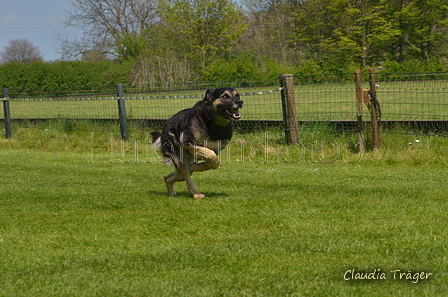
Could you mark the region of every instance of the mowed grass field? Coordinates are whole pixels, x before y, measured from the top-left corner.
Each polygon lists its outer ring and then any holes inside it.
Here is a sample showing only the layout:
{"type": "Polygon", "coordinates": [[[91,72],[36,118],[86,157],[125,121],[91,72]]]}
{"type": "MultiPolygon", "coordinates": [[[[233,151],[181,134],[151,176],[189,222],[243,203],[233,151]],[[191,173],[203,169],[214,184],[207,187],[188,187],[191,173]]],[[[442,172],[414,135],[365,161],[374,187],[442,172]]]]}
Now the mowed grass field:
{"type": "Polygon", "coordinates": [[[177,184],[178,196],[167,196],[162,176],[173,170],[159,163],[147,150],[143,135],[122,144],[116,135],[101,137],[98,132],[82,136],[50,131],[30,131],[16,131],[14,139],[0,139],[1,170],[0,181],[0,296],[445,296],[448,289],[448,203],[447,138],[404,135],[384,135],[381,149],[360,154],[345,144],[352,140],[327,135],[306,139],[295,151],[275,142],[275,135],[235,135],[235,148],[244,143],[243,154],[232,147],[229,159],[224,159],[217,170],[193,174],[197,186],[207,197],[201,200],[193,200],[183,184],[177,184]],[[363,275],[371,279],[358,280],[363,275]]]}

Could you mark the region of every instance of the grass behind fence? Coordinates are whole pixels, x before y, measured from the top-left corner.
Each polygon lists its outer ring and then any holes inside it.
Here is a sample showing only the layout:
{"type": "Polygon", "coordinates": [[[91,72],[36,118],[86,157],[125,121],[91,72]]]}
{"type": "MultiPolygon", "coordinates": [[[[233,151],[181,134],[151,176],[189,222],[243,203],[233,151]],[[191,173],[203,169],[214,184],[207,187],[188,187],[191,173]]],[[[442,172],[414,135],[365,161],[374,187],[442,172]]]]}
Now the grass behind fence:
{"type": "MultiPolygon", "coordinates": [[[[61,98],[37,98],[24,100],[14,99],[10,100],[11,117],[14,119],[57,118],[110,119],[118,118],[117,98],[109,96],[87,96],[89,97],[67,98],[62,100],[61,98]]],[[[197,101],[201,101],[206,91],[190,91],[186,92],[162,92],[154,94],[134,94],[125,96],[126,109],[128,118],[133,119],[166,119],[183,109],[192,107],[197,101]]],[[[242,98],[246,103],[246,107],[244,108],[246,119],[282,119],[280,92],[276,89],[273,91],[272,87],[242,90],[242,98]],[[266,93],[261,95],[256,95],[253,93],[266,93]]]]}
{"type": "MultiPolygon", "coordinates": [[[[378,82],[377,98],[381,106],[382,115],[381,120],[448,120],[448,80],[434,82],[423,81],[411,82],[378,82]]],[[[12,119],[61,118],[108,119],[118,118],[116,97],[110,96],[88,96],[90,97],[52,98],[38,98],[23,100],[11,99],[10,103],[11,115],[12,119]]],[[[299,121],[343,121],[356,119],[356,97],[354,84],[350,82],[334,83],[336,82],[322,84],[296,85],[295,92],[297,116],[299,121]]],[[[191,107],[196,102],[202,99],[204,91],[180,91],[176,92],[164,92],[149,94],[138,94],[126,95],[126,106],[128,119],[166,119],[180,110],[191,107]]],[[[282,120],[282,111],[280,93],[277,89],[270,87],[259,88],[239,89],[246,106],[242,111],[243,119],[266,120],[282,120]]],[[[367,107],[363,104],[365,118],[370,119],[367,107]]]]}

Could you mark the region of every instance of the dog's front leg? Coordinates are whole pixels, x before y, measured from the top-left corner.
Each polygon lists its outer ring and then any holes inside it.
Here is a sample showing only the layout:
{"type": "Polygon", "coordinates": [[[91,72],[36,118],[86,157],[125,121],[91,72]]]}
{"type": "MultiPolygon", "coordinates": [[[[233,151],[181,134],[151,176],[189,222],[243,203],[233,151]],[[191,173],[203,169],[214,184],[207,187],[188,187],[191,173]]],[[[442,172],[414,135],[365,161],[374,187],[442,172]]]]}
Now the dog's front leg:
{"type": "Polygon", "coordinates": [[[193,182],[192,183],[191,174],[194,172],[189,170],[191,169],[185,163],[181,163],[178,168],[180,172],[183,176],[183,179],[186,181],[188,189],[195,199],[205,198],[205,195],[201,194],[196,188],[193,182]]]}

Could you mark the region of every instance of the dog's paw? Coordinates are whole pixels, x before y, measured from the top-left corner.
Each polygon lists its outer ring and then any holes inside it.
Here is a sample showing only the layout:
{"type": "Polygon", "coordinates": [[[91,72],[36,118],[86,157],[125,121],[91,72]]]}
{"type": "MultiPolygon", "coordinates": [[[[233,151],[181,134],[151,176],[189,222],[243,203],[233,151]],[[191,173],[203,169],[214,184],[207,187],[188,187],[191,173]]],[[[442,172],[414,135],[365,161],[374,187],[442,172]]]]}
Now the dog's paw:
{"type": "Polygon", "coordinates": [[[203,194],[198,193],[200,194],[195,194],[193,195],[194,199],[200,199],[205,198],[205,195],[203,194]]]}

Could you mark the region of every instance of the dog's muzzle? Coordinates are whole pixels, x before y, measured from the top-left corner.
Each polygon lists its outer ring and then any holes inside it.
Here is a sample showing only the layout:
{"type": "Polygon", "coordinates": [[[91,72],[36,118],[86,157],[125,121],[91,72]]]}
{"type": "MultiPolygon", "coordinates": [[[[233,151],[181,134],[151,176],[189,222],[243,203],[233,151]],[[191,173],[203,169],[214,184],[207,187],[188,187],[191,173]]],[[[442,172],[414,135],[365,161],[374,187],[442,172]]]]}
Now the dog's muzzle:
{"type": "Polygon", "coordinates": [[[243,107],[244,104],[242,100],[238,99],[239,100],[236,100],[234,105],[230,108],[225,108],[220,110],[221,113],[225,116],[231,118],[229,119],[237,120],[241,118],[241,116],[239,112],[239,109],[243,107]]]}

